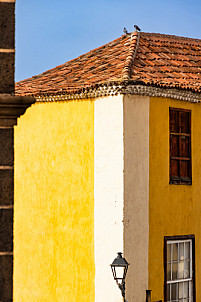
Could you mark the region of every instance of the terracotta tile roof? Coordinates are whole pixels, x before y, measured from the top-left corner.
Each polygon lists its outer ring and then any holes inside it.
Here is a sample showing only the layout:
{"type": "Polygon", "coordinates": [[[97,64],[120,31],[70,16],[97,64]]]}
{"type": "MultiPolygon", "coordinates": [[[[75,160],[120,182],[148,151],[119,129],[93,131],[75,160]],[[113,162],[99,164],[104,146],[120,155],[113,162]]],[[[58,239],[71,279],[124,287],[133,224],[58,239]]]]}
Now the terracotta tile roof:
{"type": "Polygon", "coordinates": [[[109,43],[91,51],[75,59],[58,66],[39,75],[16,83],[16,95],[42,95],[47,94],[49,95],[61,93],[75,93],[80,91],[86,87],[97,86],[104,83],[114,82],[117,83],[139,83],[143,85],[148,85],[166,88],[177,88],[201,93],[201,40],[168,35],[141,32],[140,35],[136,33],[121,36],[121,37],[109,43]]]}

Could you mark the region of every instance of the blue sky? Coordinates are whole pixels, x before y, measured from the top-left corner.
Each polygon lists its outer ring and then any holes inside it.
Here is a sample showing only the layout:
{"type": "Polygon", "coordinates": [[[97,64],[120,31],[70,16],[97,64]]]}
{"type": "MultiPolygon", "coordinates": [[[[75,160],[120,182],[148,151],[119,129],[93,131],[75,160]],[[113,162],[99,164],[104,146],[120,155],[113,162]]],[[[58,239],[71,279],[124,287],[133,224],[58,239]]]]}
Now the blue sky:
{"type": "Polygon", "coordinates": [[[16,0],[16,81],[18,81],[41,73],[76,57],[117,38],[122,35],[124,26],[128,29],[129,32],[133,31],[133,25],[136,24],[141,27],[144,32],[155,32],[197,38],[201,38],[201,0],[195,0],[120,0],[73,0],[16,0]]]}

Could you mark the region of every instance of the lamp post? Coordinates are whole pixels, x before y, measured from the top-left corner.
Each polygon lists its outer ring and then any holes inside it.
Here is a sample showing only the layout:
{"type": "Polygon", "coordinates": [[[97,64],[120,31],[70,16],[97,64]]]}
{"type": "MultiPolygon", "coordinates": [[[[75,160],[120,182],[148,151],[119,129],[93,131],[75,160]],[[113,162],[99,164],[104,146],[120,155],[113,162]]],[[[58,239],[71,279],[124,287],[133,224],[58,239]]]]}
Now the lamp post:
{"type": "Polygon", "coordinates": [[[113,274],[114,279],[116,282],[118,286],[121,291],[122,297],[123,297],[123,301],[126,302],[125,297],[125,280],[128,268],[129,263],[127,262],[125,258],[122,257],[122,253],[120,252],[119,252],[117,257],[114,260],[110,266],[113,274]]]}

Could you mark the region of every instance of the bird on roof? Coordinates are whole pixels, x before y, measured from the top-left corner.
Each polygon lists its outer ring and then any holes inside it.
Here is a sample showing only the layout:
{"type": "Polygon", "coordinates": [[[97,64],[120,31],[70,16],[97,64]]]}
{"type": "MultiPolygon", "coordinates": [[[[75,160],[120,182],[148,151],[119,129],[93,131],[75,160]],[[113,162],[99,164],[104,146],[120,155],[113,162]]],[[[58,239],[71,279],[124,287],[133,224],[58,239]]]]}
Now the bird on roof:
{"type": "Polygon", "coordinates": [[[134,27],[137,31],[141,31],[141,29],[136,25],[134,25],[134,27]]]}
{"type": "Polygon", "coordinates": [[[123,32],[126,34],[128,34],[128,32],[126,28],[124,26],[123,32]]]}

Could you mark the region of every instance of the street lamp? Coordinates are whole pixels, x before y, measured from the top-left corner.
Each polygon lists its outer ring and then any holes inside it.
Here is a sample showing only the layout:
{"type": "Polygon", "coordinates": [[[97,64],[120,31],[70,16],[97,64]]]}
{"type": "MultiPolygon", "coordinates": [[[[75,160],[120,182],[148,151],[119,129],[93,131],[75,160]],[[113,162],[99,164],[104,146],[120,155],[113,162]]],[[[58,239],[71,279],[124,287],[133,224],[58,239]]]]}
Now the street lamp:
{"type": "Polygon", "coordinates": [[[113,274],[114,279],[116,282],[121,291],[123,299],[124,302],[126,302],[125,297],[125,280],[128,268],[129,263],[127,262],[125,258],[122,257],[122,253],[120,252],[119,252],[117,257],[114,260],[110,266],[113,274]]]}

